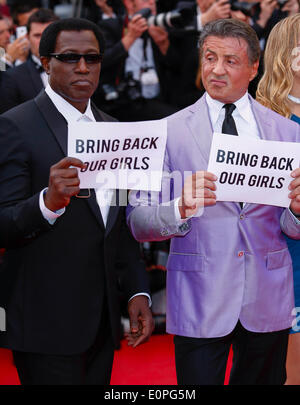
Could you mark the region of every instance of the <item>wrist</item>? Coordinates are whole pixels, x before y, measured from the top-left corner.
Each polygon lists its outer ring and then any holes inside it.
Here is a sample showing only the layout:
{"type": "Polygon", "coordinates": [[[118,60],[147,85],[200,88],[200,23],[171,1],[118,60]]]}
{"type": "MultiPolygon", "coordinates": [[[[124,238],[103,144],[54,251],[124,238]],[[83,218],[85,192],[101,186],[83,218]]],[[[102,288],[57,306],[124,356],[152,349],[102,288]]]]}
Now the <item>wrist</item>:
{"type": "Polygon", "coordinates": [[[299,213],[295,213],[290,207],[291,214],[292,213],[295,217],[300,218],[300,211],[299,213]]]}
{"type": "Polygon", "coordinates": [[[136,39],[136,37],[129,33],[127,33],[121,40],[122,44],[126,51],[128,51],[131,46],[132,46],[136,39]]]}
{"type": "Polygon", "coordinates": [[[181,197],[178,203],[178,207],[181,219],[186,219],[187,217],[185,208],[183,204],[182,198],[181,197]]]}
{"type": "Polygon", "coordinates": [[[265,28],[266,25],[269,18],[270,17],[260,16],[258,20],[255,22],[263,28],[265,28]]]}
{"type": "Polygon", "coordinates": [[[160,51],[163,55],[166,55],[169,47],[170,43],[168,39],[166,39],[166,40],[158,42],[157,45],[160,51]]]}
{"type": "Polygon", "coordinates": [[[48,192],[49,191],[45,190],[43,195],[44,203],[46,208],[54,213],[59,210],[63,208],[65,207],[58,207],[54,204],[52,203],[50,198],[49,197],[48,192]]]}
{"type": "Polygon", "coordinates": [[[8,62],[13,63],[14,62],[14,58],[10,55],[12,54],[6,53],[5,56],[5,58],[8,62]]]}
{"type": "Polygon", "coordinates": [[[207,12],[205,14],[204,12],[201,16],[201,21],[202,27],[207,23],[209,22],[209,16],[207,12]]]}

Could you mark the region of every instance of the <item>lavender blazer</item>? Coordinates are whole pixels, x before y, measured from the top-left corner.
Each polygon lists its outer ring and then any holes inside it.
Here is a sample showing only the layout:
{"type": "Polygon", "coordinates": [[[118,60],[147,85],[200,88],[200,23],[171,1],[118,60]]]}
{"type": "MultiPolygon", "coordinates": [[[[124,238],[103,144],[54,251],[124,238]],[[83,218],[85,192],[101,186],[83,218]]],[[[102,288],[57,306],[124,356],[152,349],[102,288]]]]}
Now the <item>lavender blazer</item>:
{"type": "MultiPolygon", "coordinates": [[[[174,212],[174,202],[165,205],[161,200],[166,191],[170,200],[180,196],[183,180],[179,187],[172,187],[167,175],[162,180],[162,193],[153,197],[151,206],[147,205],[147,198],[137,193],[131,195],[131,204],[127,210],[128,224],[135,238],[140,241],[162,240],[172,237],[167,270],[167,329],[169,333],[192,337],[219,337],[230,333],[239,319],[246,329],[256,332],[267,332],[280,330],[291,327],[294,302],[292,264],[291,259],[282,231],[292,238],[300,239],[300,224],[289,210],[278,207],[246,203],[242,211],[238,203],[230,202],[217,202],[215,206],[204,208],[202,216],[190,219],[186,224],[178,226],[174,212]]],[[[168,117],[168,137],[164,167],[167,172],[176,171],[181,174],[185,171],[207,170],[212,134],[212,128],[204,95],[194,104],[168,117]]],[[[300,126],[262,106],[249,96],[251,105],[262,139],[296,142],[300,142],[300,126]]]]}

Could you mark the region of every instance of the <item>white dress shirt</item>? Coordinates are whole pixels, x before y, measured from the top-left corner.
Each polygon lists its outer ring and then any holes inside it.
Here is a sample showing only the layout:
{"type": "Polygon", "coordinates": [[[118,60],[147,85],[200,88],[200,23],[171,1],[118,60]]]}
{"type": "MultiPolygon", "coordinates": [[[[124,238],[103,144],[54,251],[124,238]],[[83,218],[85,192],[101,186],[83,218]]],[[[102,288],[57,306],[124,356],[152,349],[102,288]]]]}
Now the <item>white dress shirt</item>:
{"type": "MultiPolygon", "coordinates": [[[[253,137],[257,139],[261,139],[259,133],[255,118],[252,111],[248,95],[248,91],[241,98],[234,103],[236,107],[232,114],[236,125],[237,131],[240,137],[253,137]]],[[[206,94],[206,100],[208,107],[209,114],[213,129],[214,132],[222,133],[222,126],[225,116],[224,103],[211,98],[207,92],[206,94]]]]}
{"type": "Polygon", "coordinates": [[[128,52],[128,56],[125,62],[125,73],[132,72],[134,80],[141,81],[141,72],[143,68],[151,69],[152,74],[156,75],[156,80],[155,80],[149,84],[144,83],[143,80],[141,82],[142,94],[144,98],[150,99],[158,96],[160,89],[158,78],[156,73],[153,52],[152,46],[150,38],[147,38],[146,47],[146,59],[145,61],[144,48],[144,38],[137,38],[133,44],[130,48],[128,52]]]}

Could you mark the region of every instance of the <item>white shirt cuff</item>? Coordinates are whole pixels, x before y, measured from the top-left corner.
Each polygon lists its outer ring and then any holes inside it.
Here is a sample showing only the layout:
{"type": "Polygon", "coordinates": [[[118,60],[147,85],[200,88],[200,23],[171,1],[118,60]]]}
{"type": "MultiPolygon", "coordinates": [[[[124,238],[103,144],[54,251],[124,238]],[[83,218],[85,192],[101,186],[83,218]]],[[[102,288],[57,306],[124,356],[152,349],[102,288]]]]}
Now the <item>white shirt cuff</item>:
{"type": "Polygon", "coordinates": [[[289,212],[290,212],[293,219],[298,226],[300,223],[300,219],[295,216],[289,208],[288,207],[289,212]]]}
{"type": "Polygon", "coordinates": [[[149,307],[153,306],[152,305],[152,301],[149,295],[150,294],[144,293],[138,293],[134,295],[129,299],[129,301],[133,299],[135,297],[141,295],[143,295],[147,297],[149,302],[149,307]]]}
{"type": "Polygon", "coordinates": [[[47,188],[46,188],[40,192],[39,203],[40,209],[44,218],[52,225],[55,223],[56,219],[62,215],[65,211],[65,208],[63,208],[54,212],[50,210],[45,206],[44,199],[44,193],[49,189],[47,188]]]}

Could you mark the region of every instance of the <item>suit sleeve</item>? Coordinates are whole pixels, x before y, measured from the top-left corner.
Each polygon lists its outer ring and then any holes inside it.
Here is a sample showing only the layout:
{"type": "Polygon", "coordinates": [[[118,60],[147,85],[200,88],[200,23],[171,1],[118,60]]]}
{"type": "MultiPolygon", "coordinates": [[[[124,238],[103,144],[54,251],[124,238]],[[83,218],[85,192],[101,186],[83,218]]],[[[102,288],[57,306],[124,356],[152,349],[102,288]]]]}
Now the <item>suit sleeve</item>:
{"type": "MultiPolygon", "coordinates": [[[[289,237],[293,239],[300,239],[300,217],[296,218],[288,208],[286,208],[283,212],[280,219],[280,225],[283,232],[289,237]]],[[[296,142],[299,143],[300,141],[300,127],[299,125],[295,126],[297,127],[296,142]]]]}
{"type": "Polygon", "coordinates": [[[289,209],[285,209],[282,214],[281,216],[280,223],[282,231],[289,237],[293,239],[300,239],[300,220],[295,217],[289,209]]]}
{"type": "Polygon", "coordinates": [[[50,226],[43,217],[39,207],[39,193],[32,195],[31,186],[30,153],[25,142],[22,137],[19,130],[15,124],[6,118],[0,117],[0,247],[2,248],[18,246],[30,242],[31,239],[36,237],[42,230],[50,229],[50,226]]]}
{"type": "Polygon", "coordinates": [[[191,220],[184,223],[178,222],[175,212],[175,197],[181,194],[181,190],[174,190],[173,183],[182,184],[177,178],[172,177],[167,150],[165,154],[164,168],[163,172],[161,192],[151,192],[151,193],[139,191],[140,192],[132,191],[129,197],[129,205],[127,208],[127,222],[134,237],[140,242],[151,241],[160,241],[169,239],[174,236],[183,236],[189,232],[191,228],[191,220]]]}

